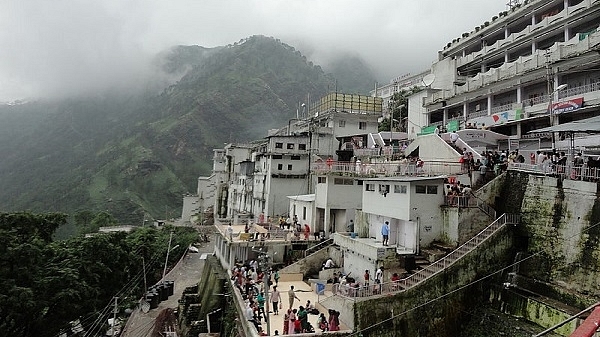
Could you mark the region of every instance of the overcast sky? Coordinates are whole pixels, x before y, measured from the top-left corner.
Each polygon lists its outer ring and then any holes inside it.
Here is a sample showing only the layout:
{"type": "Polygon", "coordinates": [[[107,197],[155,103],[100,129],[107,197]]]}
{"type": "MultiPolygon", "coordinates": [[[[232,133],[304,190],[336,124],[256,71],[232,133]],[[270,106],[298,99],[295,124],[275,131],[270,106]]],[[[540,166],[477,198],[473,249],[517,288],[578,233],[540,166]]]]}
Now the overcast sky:
{"type": "Polygon", "coordinates": [[[310,59],[325,66],[329,58],[339,53],[356,52],[385,80],[407,73],[415,73],[428,68],[446,43],[479,25],[506,9],[506,0],[224,0],[0,0],[0,101],[88,92],[110,87],[142,86],[150,70],[149,61],[154,54],[173,45],[199,45],[209,47],[229,44],[256,34],[276,37],[300,50],[310,59]]]}

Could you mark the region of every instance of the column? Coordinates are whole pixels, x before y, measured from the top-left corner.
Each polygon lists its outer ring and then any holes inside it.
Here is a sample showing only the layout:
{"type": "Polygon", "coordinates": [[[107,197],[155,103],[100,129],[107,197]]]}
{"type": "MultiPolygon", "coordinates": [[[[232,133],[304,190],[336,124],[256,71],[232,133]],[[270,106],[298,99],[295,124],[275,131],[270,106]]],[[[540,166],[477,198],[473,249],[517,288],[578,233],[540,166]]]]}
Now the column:
{"type": "Polygon", "coordinates": [[[521,126],[521,122],[518,122],[516,126],[516,134],[519,139],[521,138],[522,133],[521,126]]]}
{"type": "Polygon", "coordinates": [[[488,93],[487,98],[487,114],[488,116],[492,114],[492,111],[493,97],[492,93],[488,93]]]}
{"type": "Polygon", "coordinates": [[[565,42],[569,40],[570,39],[571,27],[567,25],[566,25],[564,29],[564,40],[565,42]]]}
{"type": "Polygon", "coordinates": [[[330,235],[331,230],[330,217],[330,208],[328,207],[326,207],[322,210],[325,212],[324,217],[324,228],[325,236],[328,238],[330,235]]]}
{"type": "Polygon", "coordinates": [[[521,103],[522,101],[522,86],[520,83],[517,87],[516,91],[517,97],[517,103],[521,103]]]}
{"type": "Polygon", "coordinates": [[[465,100],[463,103],[463,115],[464,115],[467,120],[469,116],[468,115],[468,102],[465,100]]]}
{"type": "Polygon", "coordinates": [[[443,125],[446,125],[448,120],[448,108],[446,107],[444,107],[443,112],[443,122],[442,120],[443,125]]]}
{"type": "Polygon", "coordinates": [[[531,50],[532,54],[535,54],[535,52],[537,48],[537,42],[534,40],[532,40],[531,45],[531,50]]]}
{"type": "Polygon", "coordinates": [[[482,62],[480,70],[481,73],[485,73],[486,71],[486,64],[483,62],[482,62]]]}

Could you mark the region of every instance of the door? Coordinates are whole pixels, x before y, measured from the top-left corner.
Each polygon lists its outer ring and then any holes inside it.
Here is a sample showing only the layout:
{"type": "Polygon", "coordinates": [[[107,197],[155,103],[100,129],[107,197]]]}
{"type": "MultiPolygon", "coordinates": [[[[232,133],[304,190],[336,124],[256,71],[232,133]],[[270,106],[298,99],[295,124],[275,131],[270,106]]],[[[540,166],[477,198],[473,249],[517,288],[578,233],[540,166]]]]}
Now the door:
{"type": "Polygon", "coordinates": [[[408,252],[416,253],[417,237],[417,222],[401,220],[399,222],[397,234],[397,240],[398,250],[404,250],[408,252]]]}

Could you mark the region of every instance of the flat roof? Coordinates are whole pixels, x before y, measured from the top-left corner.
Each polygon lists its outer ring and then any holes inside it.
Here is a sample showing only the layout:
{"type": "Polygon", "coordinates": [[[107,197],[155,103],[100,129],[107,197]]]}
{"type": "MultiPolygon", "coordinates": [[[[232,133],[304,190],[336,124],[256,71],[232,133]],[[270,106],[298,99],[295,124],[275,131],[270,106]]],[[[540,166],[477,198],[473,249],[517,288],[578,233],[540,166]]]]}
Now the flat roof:
{"type": "Polygon", "coordinates": [[[448,177],[445,175],[441,175],[439,176],[431,176],[433,177],[425,176],[397,176],[385,177],[363,178],[359,180],[368,181],[389,181],[410,182],[414,182],[432,180],[442,180],[448,177]]]}
{"type": "Polygon", "coordinates": [[[305,194],[307,195],[288,196],[286,197],[289,198],[290,200],[301,201],[310,202],[315,201],[316,197],[316,194],[305,194]]]}

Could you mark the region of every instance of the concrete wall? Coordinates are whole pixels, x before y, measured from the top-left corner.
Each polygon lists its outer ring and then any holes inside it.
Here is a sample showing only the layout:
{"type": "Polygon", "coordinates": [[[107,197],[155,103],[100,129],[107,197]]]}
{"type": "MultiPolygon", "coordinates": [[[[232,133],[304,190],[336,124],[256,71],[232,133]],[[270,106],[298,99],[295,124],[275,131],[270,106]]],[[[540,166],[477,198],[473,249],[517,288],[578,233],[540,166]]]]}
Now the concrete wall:
{"type": "MultiPolygon", "coordinates": [[[[491,290],[491,296],[493,307],[498,310],[507,314],[525,319],[530,322],[534,322],[544,328],[549,328],[565,321],[578,312],[578,310],[574,311],[567,311],[566,306],[558,308],[552,304],[544,303],[544,298],[533,298],[529,296],[524,296],[518,289],[493,287],[491,290]]],[[[552,332],[564,336],[569,336],[581,322],[581,319],[575,319],[560,327],[552,332]]]]}
{"type": "Polygon", "coordinates": [[[353,329],[355,324],[354,305],[355,303],[346,299],[345,297],[337,296],[331,296],[321,300],[319,303],[326,309],[332,309],[336,310],[340,312],[339,320],[345,325],[349,327],[349,329],[353,329]]]}
{"type": "Polygon", "coordinates": [[[572,291],[584,296],[600,296],[600,285],[597,281],[600,277],[600,230],[598,226],[600,219],[600,207],[598,196],[598,185],[594,183],[566,180],[561,182],[555,178],[530,175],[526,185],[525,196],[521,207],[523,228],[529,238],[528,253],[540,255],[535,260],[527,264],[528,268],[522,271],[532,278],[539,279],[572,291]]]}
{"type": "MultiPolygon", "coordinates": [[[[354,328],[362,331],[362,336],[431,336],[450,337],[458,336],[461,323],[464,319],[464,312],[468,312],[468,308],[484,301],[486,297],[478,295],[479,291],[469,287],[459,290],[458,289],[476,279],[481,275],[486,275],[501,269],[512,261],[513,253],[512,249],[513,239],[509,227],[505,228],[445,271],[425,281],[418,286],[392,296],[385,295],[365,301],[355,302],[354,328]],[[383,324],[374,324],[388,319],[393,316],[398,317],[383,324]],[[427,305],[423,304],[436,299],[441,299],[443,295],[443,299],[427,305]]],[[[474,288],[480,288],[479,284],[474,288]]],[[[343,309],[343,303],[339,304],[343,309]]]]}
{"type": "Polygon", "coordinates": [[[331,257],[336,266],[341,266],[343,263],[343,255],[337,247],[332,246],[328,246],[292,264],[281,269],[279,274],[287,274],[300,273],[306,276],[317,274],[326,260],[331,257]]]}

